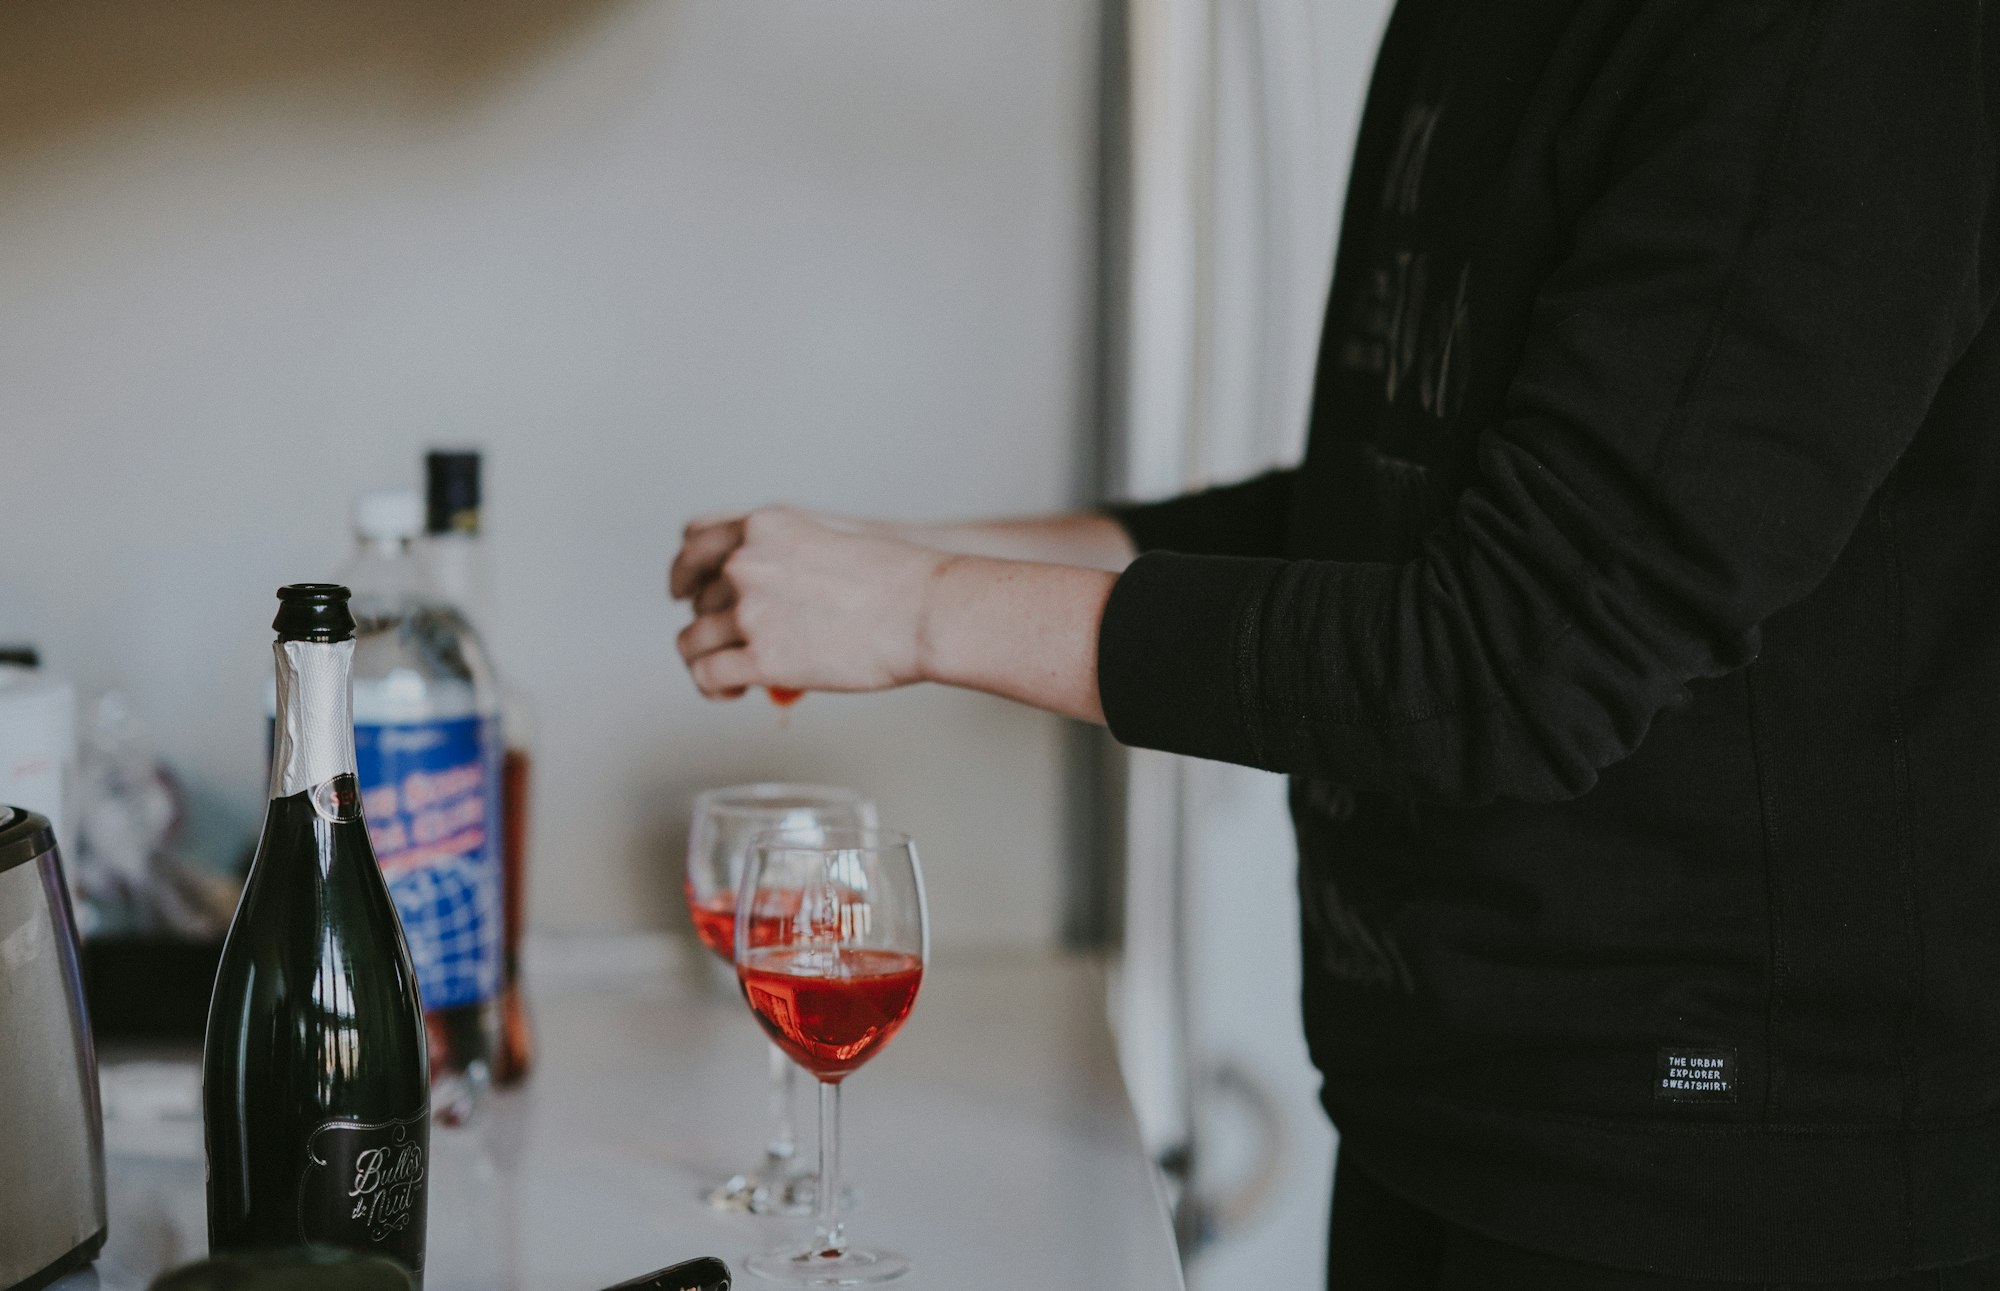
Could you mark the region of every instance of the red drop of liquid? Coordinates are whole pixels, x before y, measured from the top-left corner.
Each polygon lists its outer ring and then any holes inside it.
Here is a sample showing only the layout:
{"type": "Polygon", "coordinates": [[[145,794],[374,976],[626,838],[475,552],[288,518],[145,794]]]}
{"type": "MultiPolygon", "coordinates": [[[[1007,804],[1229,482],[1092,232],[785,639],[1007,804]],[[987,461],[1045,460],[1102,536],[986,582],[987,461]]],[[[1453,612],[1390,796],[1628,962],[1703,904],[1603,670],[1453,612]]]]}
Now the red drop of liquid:
{"type": "Polygon", "coordinates": [[[767,690],[771,702],[780,707],[788,707],[798,701],[806,693],[800,689],[777,686],[770,686],[767,690]]]}

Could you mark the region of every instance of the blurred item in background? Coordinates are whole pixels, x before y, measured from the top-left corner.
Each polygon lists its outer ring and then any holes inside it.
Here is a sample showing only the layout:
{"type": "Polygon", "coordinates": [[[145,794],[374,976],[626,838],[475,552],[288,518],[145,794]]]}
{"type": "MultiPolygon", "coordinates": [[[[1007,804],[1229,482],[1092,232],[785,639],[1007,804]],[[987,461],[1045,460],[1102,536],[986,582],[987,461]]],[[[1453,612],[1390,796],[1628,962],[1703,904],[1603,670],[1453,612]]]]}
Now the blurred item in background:
{"type": "Polygon", "coordinates": [[[500,761],[498,688],[482,644],[465,619],[439,597],[416,545],[424,530],[424,505],[415,490],[374,490],[358,496],[353,514],[357,548],[338,580],[352,590],[356,635],[353,672],[354,738],[368,833],[401,919],[422,994],[431,1047],[432,1111],[439,1124],[455,1124],[474,1115],[491,1080],[497,1036],[503,925],[499,801],[500,761]]]}
{"type": "Polygon", "coordinates": [[[480,451],[473,449],[434,449],[426,454],[426,534],[422,550],[437,594],[467,622],[467,632],[482,643],[498,689],[501,757],[499,785],[503,920],[499,1026],[494,1062],[494,1081],[503,1088],[524,1081],[532,1065],[532,1035],[521,975],[521,948],[525,930],[526,870],[534,711],[526,695],[492,664],[490,589],[484,544],[480,451]]]}
{"type": "Polygon", "coordinates": [[[92,1028],[100,1038],[191,1041],[202,1034],[221,942],[240,896],[244,841],[231,812],[187,790],[157,754],[151,737],[124,693],[111,690],[89,704],[82,726],[73,797],[75,838],[66,855],[84,941],[83,959],[92,1028]]]}
{"type": "Polygon", "coordinates": [[[219,943],[237,901],[240,839],[228,812],[199,797],[191,798],[164,762],[124,693],[105,691],[86,706],[79,733],[75,687],[41,668],[40,650],[29,645],[0,646],[0,800],[47,816],[54,828],[83,946],[93,1027],[102,1035],[190,1038],[200,1034],[219,943]]]}
{"type": "Polygon", "coordinates": [[[60,846],[72,848],[65,812],[67,788],[75,753],[75,696],[70,683],[41,671],[39,651],[29,644],[0,645],[0,803],[16,805],[41,814],[51,822],[60,846]]]}
{"type": "Polygon", "coordinates": [[[227,929],[240,887],[233,878],[189,854],[191,808],[176,778],[158,756],[149,733],[122,692],[111,691],[92,702],[82,728],[76,779],[77,840],[74,885],[80,890],[88,914],[86,936],[161,937],[193,941],[219,941],[227,929]]]}

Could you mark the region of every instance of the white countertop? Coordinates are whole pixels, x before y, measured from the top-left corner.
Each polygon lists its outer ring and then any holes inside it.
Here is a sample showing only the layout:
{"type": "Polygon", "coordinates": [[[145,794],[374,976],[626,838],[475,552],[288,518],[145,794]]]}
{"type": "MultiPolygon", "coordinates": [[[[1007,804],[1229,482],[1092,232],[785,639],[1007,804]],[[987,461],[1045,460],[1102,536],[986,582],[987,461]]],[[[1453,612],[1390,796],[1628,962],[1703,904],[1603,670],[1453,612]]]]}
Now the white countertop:
{"type": "MultiPolygon", "coordinates": [[[[887,1245],[913,1258],[914,1273],[893,1285],[906,1291],[1180,1291],[1183,1285],[1166,1212],[1118,1074],[1097,970],[1086,960],[1023,957],[946,960],[930,969],[912,1019],[886,1050],[845,1085],[845,1174],[862,1198],[847,1222],[858,1243],[887,1245]]],[[[764,1039],[734,991],[629,954],[549,973],[534,997],[540,1063],[528,1088],[497,1097],[478,1129],[434,1134],[427,1291],[592,1291],[679,1260],[710,1253],[729,1261],[740,1287],[767,1286],[741,1271],[743,1255],[808,1230],[793,1222],[720,1214],[697,1199],[702,1184],[754,1161],[763,1142],[764,1039]]],[[[144,1070],[107,1062],[111,1235],[97,1270],[60,1281],[56,1291],[142,1291],[153,1273],[204,1251],[204,1180],[192,1067],[144,1070]],[[133,1087],[171,1091],[163,1119],[126,1115],[133,1087]]],[[[811,1143],[810,1081],[802,1081],[801,1138],[811,1143]]]]}

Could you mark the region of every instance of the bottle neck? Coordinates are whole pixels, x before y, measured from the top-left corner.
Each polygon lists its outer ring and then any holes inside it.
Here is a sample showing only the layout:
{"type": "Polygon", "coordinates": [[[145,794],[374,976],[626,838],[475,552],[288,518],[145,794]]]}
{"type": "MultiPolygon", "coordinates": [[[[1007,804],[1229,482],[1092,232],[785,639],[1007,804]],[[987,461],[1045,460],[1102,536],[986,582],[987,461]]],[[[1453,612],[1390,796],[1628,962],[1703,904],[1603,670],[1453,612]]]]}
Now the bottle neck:
{"type": "Polygon", "coordinates": [[[426,541],[427,571],[432,590],[453,607],[482,635],[489,630],[487,586],[482,542],[477,531],[460,529],[431,534],[426,541]]]}
{"type": "Polygon", "coordinates": [[[354,643],[352,639],[333,643],[279,640],[274,646],[277,682],[277,695],[270,795],[275,800],[309,790],[342,774],[353,775],[357,766],[353,731],[351,677],[354,643]]]}
{"type": "Polygon", "coordinates": [[[358,535],[352,559],[340,570],[339,579],[353,590],[355,619],[365,630],[380,626],[381,620],[397,618],[433,597],[423,565],[417,558],[411,541],[403,538],[376,538],[358,535]]]}

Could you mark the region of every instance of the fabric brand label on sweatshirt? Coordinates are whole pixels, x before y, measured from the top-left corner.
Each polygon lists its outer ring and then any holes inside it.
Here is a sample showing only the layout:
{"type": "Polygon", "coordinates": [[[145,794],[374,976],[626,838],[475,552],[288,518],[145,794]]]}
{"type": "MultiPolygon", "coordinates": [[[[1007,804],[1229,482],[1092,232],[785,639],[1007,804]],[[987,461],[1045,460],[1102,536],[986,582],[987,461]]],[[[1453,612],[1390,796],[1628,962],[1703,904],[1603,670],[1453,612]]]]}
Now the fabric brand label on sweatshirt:
{"type": "Polygon", "coordinates": [[[1710,1048],[1688,1049],[1667,1047],[1659,1049],[1655,1095],[1660,1100],[1683,1102],[1736,1102],[1738,1053],[1734,1048],[1710,1048]]]}

